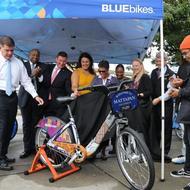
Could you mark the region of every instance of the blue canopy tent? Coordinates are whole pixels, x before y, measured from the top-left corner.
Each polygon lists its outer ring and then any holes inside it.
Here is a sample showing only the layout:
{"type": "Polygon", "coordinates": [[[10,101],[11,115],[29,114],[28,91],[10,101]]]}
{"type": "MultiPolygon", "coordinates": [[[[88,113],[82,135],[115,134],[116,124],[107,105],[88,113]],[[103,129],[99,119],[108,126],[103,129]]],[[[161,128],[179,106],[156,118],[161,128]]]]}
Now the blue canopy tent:
{"type": "MultiPolygon", "coordinates": [[[[158,29],[160,23],[161,39],[162,65],[162,95],[164,92],[163,45],[163,24],[162,20],[163,14],[163,0],[105,0],[53,0],[1,0],[0,9],[0,35],[10,35],[16,40],[16,54],[26,58],[29,50],[33,48],[40,48],[42,61],[52,62],[58,51],[63,50],[69,54],[69,61],[76,61],[81,51],[88,51],[97,62],[101,59],[106,59],[113,63],[121,63],[126,64],[130,63],[132,59],[138,57],[143,59],[147,49],[150,46],[154,36],[158,29]]],[[[162,136],[164,140],[164,110],[162,108],[162,136]]],[[[162,166],[161,179],[164,179],[164,159],[162,159],[162,166]]],[[[164,158],[164,142],[162,139],[162,158],[164,158]]],[[[161,105],[164,108],[164,100],[161,105]]]]}
{"type": "Polygon", "coordinates": [[[54,61],[56,53],[63,49],[68,53],[70,61],[76,61],[81,51],[86,51],[92,54],[92,55],[96,63],[102,59],[106,59],[110,61],[110,63],[117,63],[130,64],[132,59],[136,57],[143,58],[147,49],[150,45],[155,34],[159,26],[159,22],[154,20],[142,21],[138,19],[133,20],[125,19],[28,19],[21,19],[17,20],[0,20],[0,25],[5,27],[0,27],[0,35],[6,34],[12,36],[16,42],[16,53],[22,57],[26,58],[30,49],[35,48],[39,48],[41,52],[41,61],[50,62],[54,61]]]}
{"type": "Polygon", "coordinates": [[[22,57],[26,58],[30,49],[35,48],[39,48],[41,52],[41,61],[53,61],[58,51],[63,50],[69,54],[69,61],[76,61],[80,52],[83,51],[87,51],[92,54],[93,58],[97,63],[101,58],[107,59],[112,63],[118,63],[129,64],[134,57],[143,58],[148,47],[150,46],[154,36],[158,29],[159,25],[159,19],[162,15],[162,2],[158,1],[153,3],[150,1],[145,2],[138,0],[134,1],[128,0],[117,1],[111,0],[91,0],[89,1],[69,0],[2,0],[0,6],[0,35],[6,34],[12,36],[16,42],[16,53],[22,57]]]}

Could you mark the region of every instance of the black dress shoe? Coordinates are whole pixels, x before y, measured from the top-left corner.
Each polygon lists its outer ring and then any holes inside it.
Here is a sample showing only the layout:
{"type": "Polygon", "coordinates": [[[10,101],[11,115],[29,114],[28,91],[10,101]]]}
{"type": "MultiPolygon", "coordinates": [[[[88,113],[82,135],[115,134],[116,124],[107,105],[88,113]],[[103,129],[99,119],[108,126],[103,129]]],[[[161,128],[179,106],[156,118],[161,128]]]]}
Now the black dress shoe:
{"type": "Polygon", "coordinates": [[[8,161],[7,163],[5,159],[1,160],[0,161],[0,170],[8,171],[13,170],[13,166],[9,166],[8,163],[8,161]]]}
{"type": "Polygon", "coordinates": [[[165,163],[170,163],[172,159],[170,159],[172,158],[166,155],[164,157],[165,163]]]}
{"type": "Polygon", "coordinates": [[[23,159],[28,157],[34,152],[30,151],[24,151],[24,152],[20,154],[20,158],[23,159]]]}
{"type": "MultiPolygon", "coordinates": [[[[165,163],[170,163],[171,162],[171,158],[169,156],[165,155],[164,158],[165,163]]],[[[155,162],[161,162],[161,157],[157,157],[156,155],[156,157],[154,156],[152,157],[155,162]]]]}
{"type": "Polygon", "coordinates": [[[16,159],[14,158],[8,158],[6,155],[5,158],[6,162],[11,163],[15,163],[16,159]]]}

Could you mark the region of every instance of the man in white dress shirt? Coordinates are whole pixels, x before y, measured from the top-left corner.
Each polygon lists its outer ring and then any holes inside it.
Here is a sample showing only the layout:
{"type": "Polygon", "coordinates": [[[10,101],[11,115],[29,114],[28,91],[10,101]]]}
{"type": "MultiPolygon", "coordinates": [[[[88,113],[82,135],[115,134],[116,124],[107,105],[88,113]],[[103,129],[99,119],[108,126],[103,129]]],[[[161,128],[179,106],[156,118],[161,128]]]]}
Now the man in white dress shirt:
{"type": "Polygon", "coordinates": [[[14,168],[8,165],[10,164],[8,163],[15,162],[14,158],[11,159],[6,156],[10,140],[12,127],[16,117],[18,100],[16,92],[16,88],[19,86],[19,82],[24,87],[26,91],[30,93],[33,98],[38,102],[38,105],[42,105],[44,102],[38,95],[32,83],[30,78],[27,73],[26,69],[22,62],[13,55],[15,46],[15,42],[11,37],[7,36],[0,37],[0,170],[11,170],[14,168]]]}

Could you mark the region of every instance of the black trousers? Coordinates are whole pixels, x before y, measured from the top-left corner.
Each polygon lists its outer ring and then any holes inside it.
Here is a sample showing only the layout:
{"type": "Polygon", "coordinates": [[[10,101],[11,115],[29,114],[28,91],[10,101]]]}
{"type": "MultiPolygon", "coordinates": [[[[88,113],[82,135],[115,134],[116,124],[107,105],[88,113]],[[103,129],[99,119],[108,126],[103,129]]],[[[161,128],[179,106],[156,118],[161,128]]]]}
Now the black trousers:
{"type": "MultiPolygon", "coordinates": [[[[153,106],[152,110],[151,121],[150,138],[151,152],[153,156],[160,156],[161,154],[161,149],[160,145],[161,141],[161,106],[159,105],[155,106],[153,106]]],[[[172,133],[172,122],[173,110],[173,106],[172,102],[168,102],[170,103],[165,103],[165,154],[168,154],[170,150],[171,145],[172,133]]]]}
{"type": "Polygon", "coordinates": [[[11,96],[7,96],[4,91],[0,90],[0,159],[3,159],[6,155],[8,151],[8,148],[10,141],[12,131],[12,127],[14,122],[16,118],[17,109],[18,99],[16,93],[17,92],[13,92],[11,96]]]}
{"type": "Polygon", "coordinates": [[[152,106],[149,102],[146,107],[140,105],[139,107],[140,109],[141,114],[142,133],[143,133],[145,142],[149,149],[150,149],[150,134],[151,118],[152,106]]]}
{"type": "Polygon", "coordinates": [[[41,116],[40,113],[40,109],[37,104],[35,100],[31,97],[30,97],[25,107],[20,108],[22,116],[23,122],[23,137],[24,147],[24,151],[29,152],[35,150],[35,126],[39,120],[41,116]]]}
{"type": "Polygon", "coordinates": [[[186,148],[186,162],[185,160],[184,170],[189,171],[190,171],[190,124],[184,124],[184,141],[186,148]]]}

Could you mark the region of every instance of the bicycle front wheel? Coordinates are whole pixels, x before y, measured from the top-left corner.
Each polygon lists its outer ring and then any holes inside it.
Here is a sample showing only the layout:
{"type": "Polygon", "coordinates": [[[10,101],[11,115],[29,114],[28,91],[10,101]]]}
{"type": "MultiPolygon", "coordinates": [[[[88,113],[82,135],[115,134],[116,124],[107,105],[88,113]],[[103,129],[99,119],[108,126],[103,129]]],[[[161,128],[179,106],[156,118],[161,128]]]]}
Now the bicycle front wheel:
{"type": "Polygon", "coordinates": [[[154,183],[155,177],[155,171],[154,164],[151,157],[150,153],[146,145],[137,132],[132,129],[128,127],[127,127],[121,131],[118,135],[116,141],[116,151],[118,163],[121,169],[123,174],[129,183],[132,187],[138,190],[147,190],[151,189],[154,183]]]}

